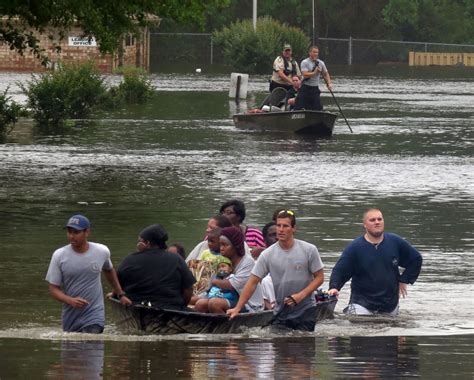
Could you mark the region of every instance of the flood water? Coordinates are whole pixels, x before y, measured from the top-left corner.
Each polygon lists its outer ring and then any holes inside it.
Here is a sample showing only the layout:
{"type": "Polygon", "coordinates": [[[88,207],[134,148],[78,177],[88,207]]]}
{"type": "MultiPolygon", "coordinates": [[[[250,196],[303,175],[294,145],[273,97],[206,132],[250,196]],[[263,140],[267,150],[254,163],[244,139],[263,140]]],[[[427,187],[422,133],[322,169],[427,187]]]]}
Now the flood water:
{"type": "MultiPolygon", "coordinates": [[[[350,133],[343,119],[339,117],[332,139],[319,140],[289,135],[267,134],[236,130],[230,115],[260,103],[268,86],[265,77],[250,77],[248,100],[236,104],[227,98],[229,75],[156,75],[154,82],[160,94],[150,104],[100,113],[94,121],[85,121],[61,135],[41,135],[32,128],[32,121],[22,121],[0,149],[0,379],[17,378],[251,378],[474,378],[474,230],[474,71],[460,68],[415,70],[386,68],[369,71],[334,71],[335,94],[355,133],[350,133]],[[203,237],[207,219],[218,211],[221,202],[231,198],[241,198],[247,206],[247,224],[263,227],[277,207],[288,207],[296,212],[298,237],[317,245],[324,261],[326,285],[332,268],[344,247],[362,232],[361,215],[368,206],[379,206],[384,213],[387,231],[398,233],[417,247],[425,259],[421,275],[400,305],[400,315],[395,318],[347,318],[341,313],[349,297],[349,283],[343,288],[336,310],[336,319],[319,323],[314,333],[279,334],[256,328],[229,336],[147,336],[121,335],[115,328],[108,307],[106,331],[101,337],[60,332],[60,305],[49,297],[44,279],[53,250],[67,243],[62,225],[72,213],[84,213],[92,220],[92,240],[109,245],[115,266],[134,248],[138,232],[147,225],[158,222],[167,227],[171,242],[181,242],[189,252],[203,237]]],[[[20,102],[25,100],[16,82],[29,80],[30,75],[1,73],[0,92],[9,85],[12,96],[20,102]]],[[[327,92],[322,97],[328,111],[338,111],[327,92]]]]}

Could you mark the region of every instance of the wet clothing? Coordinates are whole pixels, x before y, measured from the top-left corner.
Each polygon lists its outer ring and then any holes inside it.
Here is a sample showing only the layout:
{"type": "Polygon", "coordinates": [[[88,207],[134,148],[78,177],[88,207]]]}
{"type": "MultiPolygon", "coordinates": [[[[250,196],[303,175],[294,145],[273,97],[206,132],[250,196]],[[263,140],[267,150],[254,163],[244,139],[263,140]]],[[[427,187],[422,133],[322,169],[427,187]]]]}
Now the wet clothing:
{"type": "MultiPolygon", "coordinates": [[[[315,305],[306,309],[300,316],[293,318],[285,318],[286,310],[282,311],[281,315],[271,324],[279,329],[289,329],[296,330],[313,332],[315,328],[316,322],[316,315],[317,313],[315,305]]],[[[292,309],[287,309],[288,310],[292,309]]]]}
{"type": "MultiPolygon", "coordinates": [[[[301,240],[295,239],[294,244],[289,250],[284,250],[279,243],[274,244],[262,252],[252,272],[256,276],[262,279],[270,273],[273,283],[275,293],[276,303],[275,312],[278,313],[284,306],[283,302],[286,297],[299,292],[306,287],[314,278],[313,274],[324,268],[316,246],[301,240]]],[[[288,312],[282,312],[279,319],[284,320],[297,318],[304,314],[306,310],[316,306],[316,301],[315,297],[311,295],[302,300],[298,305],[290,308],[288,312]]]]}
{"type": "Polygon", "coordinates": [[[110,251],[105,245],[97,243],[89,242],[89,247],[88,251],[81,253],[75,252],[70,244],[60,248],[53,253],[46,277],[46,281],[53,285],[61,287],[66,296],[83,298],[90,303],[82,308],[74,308],[68,304],[63,304],[62,313],[62,327],[64,331],[71,332],[87,331],[86,327],[96,325],[103,328],[105,324],[104,299],[101,281],[101,274],[102,270],[109,270],[113,269],[112,263],[110,259],[110,251]]]}
{"type": "Polygon", "coordinates": [[[304,79],[297,98],[295,106],[295,110],[301,110],[301,109],[323,111],[323,106],[320,99],[320,92],[319,86],[320,78],[323,73],[327,73],[327,69],[325,64],[322,60],[312,61],[309,57],[301,62],[301,70],[304,72],[313,72],[318,65],[322,69],[322,73],[319,73],[315,76],[307,79],[304,79]]]}
{"type": "Polygon", "coordinates": [[[350,303],[358,304],[372,312],[387,313],[393,312],[399,303],[399,282],[414,284],[421,270],[422,262],[422,255],[406,241],[399,236],[391,233],[384,233],[384,238],[382,242],[375,245],[369,242],[362,236],[357,238],[346,247],[333,269],[330,279],[329,288],[334,288],[340,290],[347,281],[352,278],[350,303]],[[406,268],[401,275],[399,267],[406,268]]]}
{"type": "Polygon", "coordinates": [[[187,306],[183,297],[183,291],[192,287],[196,280],[184,261],[180,256],[158,248],[151,248],[146,250],[133,253],[127,256],[120,265],[117,271],[118,278],[123,289],[127,296],[133,303],[150,302],[156,307],[177,310],[184,310],[187,306]]]}

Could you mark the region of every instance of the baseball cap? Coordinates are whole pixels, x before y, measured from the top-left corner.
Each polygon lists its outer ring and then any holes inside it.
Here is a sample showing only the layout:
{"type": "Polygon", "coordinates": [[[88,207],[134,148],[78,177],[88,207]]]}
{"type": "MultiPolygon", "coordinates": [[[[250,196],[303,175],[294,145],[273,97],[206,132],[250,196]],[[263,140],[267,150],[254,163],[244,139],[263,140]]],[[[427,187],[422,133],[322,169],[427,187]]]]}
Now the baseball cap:
{"type": "Polygon", "coordinates": [[[74,215],[70,217],[66,225],[65,224],[65,228],[69,227],[79,231],[87,229],[91,228],[90,227],[90,222],[87,217],[79,214],[78,215],[74,215]]]}
{"type": "Polygon", "coordinates": [[[290,44],[284,44],[284,49],[283,47],[284,52],[286,50],[292,50],[292,48],[290,44]]]}

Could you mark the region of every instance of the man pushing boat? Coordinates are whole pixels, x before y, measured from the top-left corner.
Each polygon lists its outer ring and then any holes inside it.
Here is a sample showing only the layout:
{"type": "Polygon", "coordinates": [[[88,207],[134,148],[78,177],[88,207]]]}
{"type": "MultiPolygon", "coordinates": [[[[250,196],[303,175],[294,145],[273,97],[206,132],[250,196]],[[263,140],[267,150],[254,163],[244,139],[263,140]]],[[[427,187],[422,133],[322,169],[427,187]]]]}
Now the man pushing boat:
{"type": "Polygon", "coordinates": [[[296,230],[296,220],[294,212],[290,210],[283,210],[278,213],[276,220],[277,234],[278,241],[262,252],[252,272],[250,277],[240,295],[239,301],[235,307],[226,311],[232,320],[237,315],[252,295],[260,281],[268,274],[272,276],[276,299],[274,326],[313,332],[316,322],[316,301],[313,292],[324,282],[323,264],[316,246],[301,240],[295,239],[294,235],[296,230]]]}
{"type": "Polygon", "coordinates": [[[385,314],[398,315],[399,294],[404,298],[407,294],[407,285],[415,282],[420,272],[422,264],[422,256],[416,249],[398,235],[384,232],[384,220],[381,210],[372,207],[364,213],[363,224],[366,231],[364,235],[357,238],[346,247],[332,271],[329,286],[329,294],[336,296],[347,281],[352,278],[351,285],[351,294],[349,304],[343,311],[348,314],[364,315],[385,314]],[[403,267],[404,271],[401,275],[398,267],[403,267]]]}

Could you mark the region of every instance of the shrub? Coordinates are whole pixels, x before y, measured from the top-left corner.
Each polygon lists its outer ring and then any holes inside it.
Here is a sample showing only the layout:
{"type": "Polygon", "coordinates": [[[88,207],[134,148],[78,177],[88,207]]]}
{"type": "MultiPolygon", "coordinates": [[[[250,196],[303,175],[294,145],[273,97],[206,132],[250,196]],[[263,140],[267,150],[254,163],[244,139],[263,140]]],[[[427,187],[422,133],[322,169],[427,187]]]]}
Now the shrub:
{"type": "Polygon", "coordinates": [[[31,109],[33,117],[41,128],[47,129],[51,128],[56,129],[64,126],[66,120],[71,119],[85,118],[89,116],[93,109],[102,103],[106,94],[106,88],[102,77],[93,63],[90,62],[82,65],[74,65],[62,66],[55,72],[43,74],[38,76],[33,75],[31,80],[25,85],[19,84],[28,99],[27,106],[31,109]]]}
{"type": "Polygon", "coordinates": [[[8,94],[9,88],[7,87],[3,93],[4,94],[0,94],[0,141],[9,133],[10,133],[16,123],[21,116],[26,116],[26,110],[19,104],[12,100],[8,94]]]}
{"type": "Polygon", "coordinates": [[[152,86],[150,77],[148,73],[141,69],[133,67],[123,67],[116,73],[123,74],[123,81],[118,86],[110,88],[110,93],[115,102],[124,102],[130,104],[137,104],[146,102],[154,93],[154,87],[152,86]]]}
{"type": "Polygon", "coordinates": [[[253,29],[253,25],[251,20],[246,20],[234,23],[220,31],[214,33],[215,42],[222,50],[225,63],[240,71],[248,73],[268,73],[274,60],[282,51],[283,45],[287,43],[291,44],[293,49],[293,55],[296,59],[305,58],[310,44],[310,40],[300,29],[283,24],[268,17],[258,18],[256,33],[253,29]]]}

